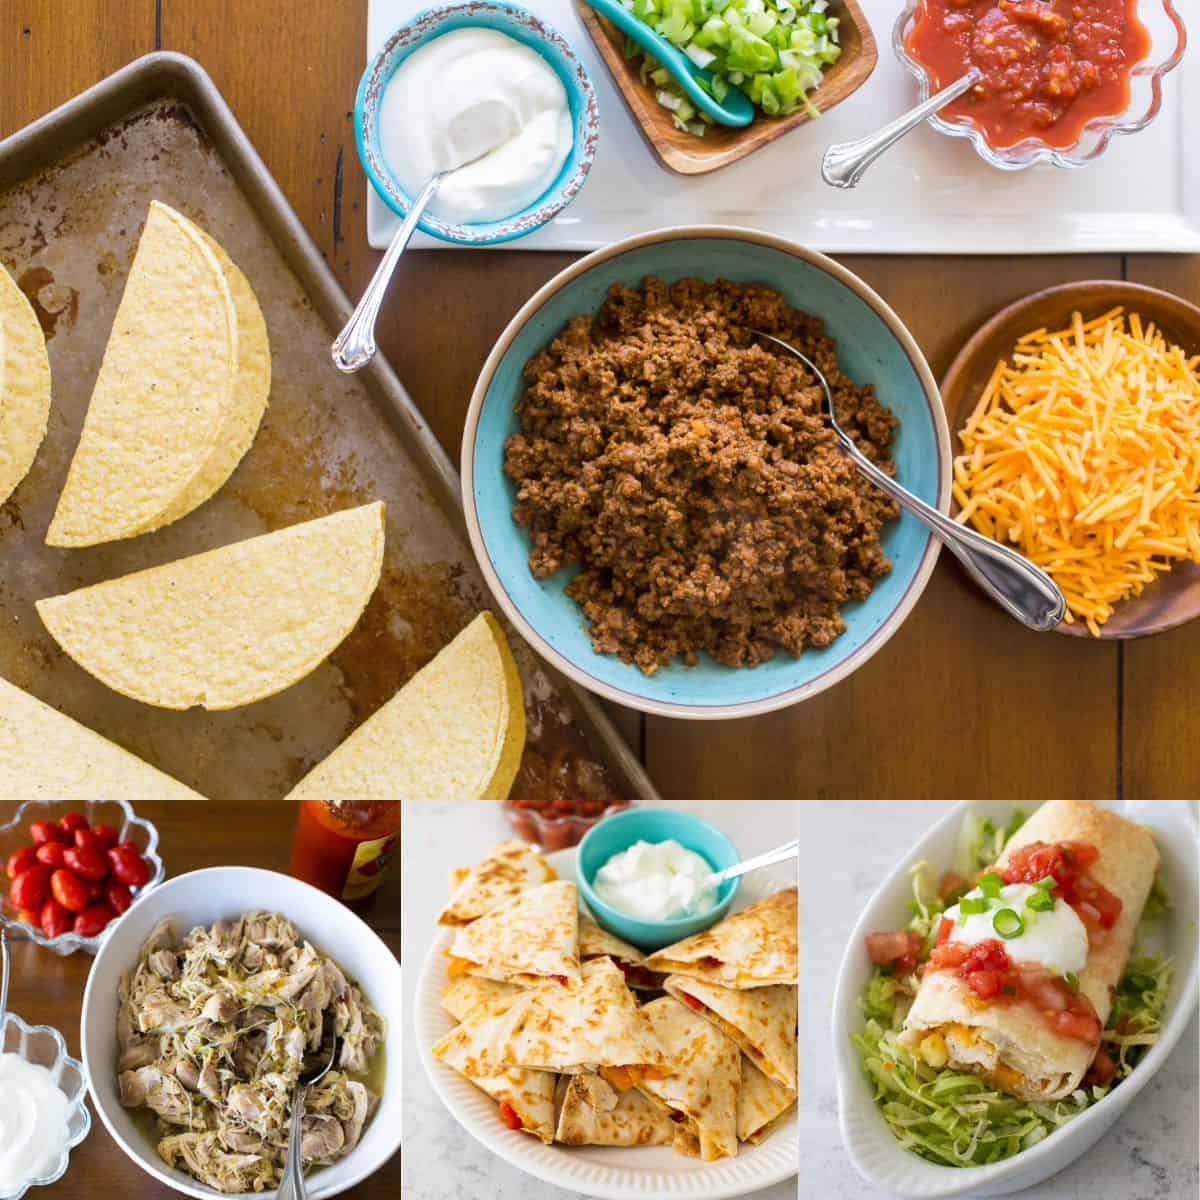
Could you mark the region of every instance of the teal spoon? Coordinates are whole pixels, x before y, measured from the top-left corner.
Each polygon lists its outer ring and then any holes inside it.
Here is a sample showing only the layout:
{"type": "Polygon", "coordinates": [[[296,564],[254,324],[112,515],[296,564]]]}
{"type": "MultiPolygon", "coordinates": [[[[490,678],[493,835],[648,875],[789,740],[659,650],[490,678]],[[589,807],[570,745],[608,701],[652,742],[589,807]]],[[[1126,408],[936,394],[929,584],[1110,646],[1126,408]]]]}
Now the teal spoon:
{"type": "Polygon", "coordinates": [[[711,84],[711,72],[698,67],[683,53],[615,0],[586,0],[590,7],[606,18],[669,71],[694,105],[718,123],[734,127],[745,127],[754,118],[754,105],[740,89],[731,85],[724,101],[718,101],[697,83],[697,79],[711,84]]]}

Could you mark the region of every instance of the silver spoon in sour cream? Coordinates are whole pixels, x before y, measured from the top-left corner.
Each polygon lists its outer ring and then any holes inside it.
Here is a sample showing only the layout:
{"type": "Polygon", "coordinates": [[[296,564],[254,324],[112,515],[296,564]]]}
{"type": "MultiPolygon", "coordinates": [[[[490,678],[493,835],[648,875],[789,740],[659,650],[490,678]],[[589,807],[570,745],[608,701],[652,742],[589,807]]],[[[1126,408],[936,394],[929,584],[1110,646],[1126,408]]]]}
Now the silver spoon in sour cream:
{"type": "Polygon", "coordinates": [[[421,217],[446,179],[492,152],[494,148],[489,146],[473,158],[448,171],[440,172],[431,177],[415,198],[404,220],[394,236],[377,269],[350,318],[331,346],[331,355],[334,365],[343,373],[354,373],[368,364],[377,352],[375,329],[380,309],[394,271],[416,228],[421,217]]]}
{"type": "Polygon", "coordinates": [[[792,859],[798,858],[799,840],[794,839],[772,850],[743,861],[721,871],[713,873],[701,882],[701,887],[716,887],[727,880],[744,875],[754,870],[792,859]]]}

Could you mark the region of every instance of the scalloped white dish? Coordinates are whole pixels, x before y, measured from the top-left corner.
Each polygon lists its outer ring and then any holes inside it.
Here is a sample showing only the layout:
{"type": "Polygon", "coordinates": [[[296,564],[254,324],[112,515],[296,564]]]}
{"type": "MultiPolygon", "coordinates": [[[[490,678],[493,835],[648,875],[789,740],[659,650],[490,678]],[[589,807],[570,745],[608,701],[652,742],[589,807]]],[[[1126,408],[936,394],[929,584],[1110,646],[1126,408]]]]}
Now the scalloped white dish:
{"type": "Polygon", "coordinates": [[[919,1200],[965,1196],[982,1197],[1003,1195],[1036,1185],[1061,1170],[1092,1147],[1134,1101],[1172,1051],[1187,1026],[1200,993],[1197,897],[1200,886],[1200,830],[1194,805],[1186,801],[1109,801],[1109,806],[1153,829],[1162,857],[1161,873],[1173,908],[1158,930],[1162,942],[1145,948],[1169,954],[1176,968],[1161,1037],[1134,1071],[1104,1099],[1035,1146],[1007,1160],[984,1167],[954,1168],[929,1162],[897,1145],[879,1110],[849,1034],[860,1030],[864,1021],[857,1001],[872,968],[862,945],[866,932],[896,927],[904,918],[912,889],[907,872],[914,863],[927,860],[936,871],[952,864],[960,826],[968,808],[1004,823],[1014,808],[1035,806],[1005,800],[957,804],[899,862],[866,905],[849,940],[840,968],[835,996],[832,1034],[842,1140],[853,1166],[866,1180],[899,1196],[919,1200]]]}
{"type": "MultiPolygon", "coordinates": [[[[140,889],[134,899],[135,905],[163,882],[165,866],[158,852],[159,836],[157,829],[151,822],[136,816],[132,805],[126,800],[102,801],[63,801],[31,800],[21,804],[12,820],[0,826],[0,863],[21,846],[29,844],[28,828],[33,821],[41,819],[57,820],[68,812],[79,811],[86,815],[90,825],[107,824],[119,829],[120,840],[136,841],[151,870],[150,880],[140,889]]],[[[38,929],[5,914],[0,902],[0,925],[15,931],[60,956],[68,956],[80,950],[95,956],[118,922],[114,920],[99,934],[88,938],[70,931],[55,938],[48,938],[38,929]]]]}
{"type": "Polygon", "coordinates": [[[48,1026],[30,1026],[13,1012],[7,1012],[0,1027],[0,1053],[15,1053],[26,1061],[47,1068],[68,1101],[67,1126],[69,1139],[52,1171],[30,1181],[11,1194],[0,1193],[0,1200],[20,1200],[30,1189],[55,1184],[66,1172],[69,1165],[70,1151],[87,1137],[91,1127],[91,1117],[87,1104],[86,1081],[81,1063],[69,1056],[64,1039],[58,1031],[48,1026]]]}
{"type": "MultiPolygon", "coordinates": [[[[454,930],[439,929],[424,959],[416,988],[414,1022],[420,1058],[433,1088],[459,1125],[491,1152],[529,1174],[566,1190],[603,1200],[665,1200],[676,1197],[692,1200],[715,1200],[743,1196],[795,1176],[798,1169],[797,1120],[795,1114],[760,1146],[740,1145],[737,1157],[706,1163],[677,1154],[669,1147],[628,1148],[547,1146],[531,1136],[506,1129],[498,1119],[495,1102],[460,1075],[433,1058],[429,1047],[455,1027],[455,1022],[440,1006],[440,994],[446,980],[444,951],[449,948],[454,930]]],[[[736,912],[788,885],[786,874],[767,871],[746,876],[730,911],[736,912]]],[[[561,879],[576,881],[577,852],[573,848],[545,856],[561,879]]]]}

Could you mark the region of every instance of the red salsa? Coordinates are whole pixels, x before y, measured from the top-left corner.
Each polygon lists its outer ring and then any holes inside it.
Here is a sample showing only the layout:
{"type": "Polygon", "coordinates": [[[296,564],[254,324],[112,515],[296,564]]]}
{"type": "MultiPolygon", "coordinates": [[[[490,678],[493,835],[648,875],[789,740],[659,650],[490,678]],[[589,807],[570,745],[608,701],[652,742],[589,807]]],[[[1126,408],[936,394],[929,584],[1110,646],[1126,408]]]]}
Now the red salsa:
{"type": "Polygon", "coordinates": [[[1086,125],[1093,119],[1121,114],[1129,103],[1129,73],[1149,53],[1150,36],[1136,14],[1137,0],[921,0],[905,41],[908,51],[927,68],[935,92],[953,82],[973,66],[980,70],[983,79],[962,97],[942,108],[941,114],[951,120],[967,118],[993,147],[1006,148],[1030,138],[1054,148],[1074,147],[1086,125]]]}

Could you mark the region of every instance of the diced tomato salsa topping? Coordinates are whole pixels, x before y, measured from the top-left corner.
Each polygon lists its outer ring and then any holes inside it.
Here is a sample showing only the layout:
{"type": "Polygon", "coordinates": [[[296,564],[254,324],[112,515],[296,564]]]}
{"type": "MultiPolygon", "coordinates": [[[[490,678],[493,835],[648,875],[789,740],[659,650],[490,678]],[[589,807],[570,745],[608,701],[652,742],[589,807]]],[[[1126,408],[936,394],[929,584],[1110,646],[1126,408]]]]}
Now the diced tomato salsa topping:
{"type": "Polygon", "coordinates": [[[954,970],[978,1000],[990,1003],[1025,1002],[1038,1009],[1047,1028],[1060,1035],[1085,1042],[1098,1042],[1102,1028],[1093,1006],[1086,996],[1072,989],[1065,980],[1037,965],[1013,963],[1004,945],[997,939],[987,939],[973,945],[947,940],[935,946],[928,964],[929,971],[954,970]]]}
{"type": "Polygon", "coordinates": [[[894,931],[896,932],[873,933],[866,935],[865,942],[867,951],[872,963],[878,966],[892,964],[895,975],[909,974],[915,969],[922,945],[922,941],[919,935],[912,931],[894,931]]]}
{"type": "Polygon", "coordinates": [[[997,871],[1008,884],[1032,884],[1051,876],[1057,881],[1052,895],[1073,907],[1092,935],[1101,929],[1112,929],[1120,915],[1123,902],[1091,877],[1088,869],[1098,860],[1099,854],[1094,846],[1080,842],[1047,843],[1034,842],[1014,850],[1006,865],[997,871]]]}

